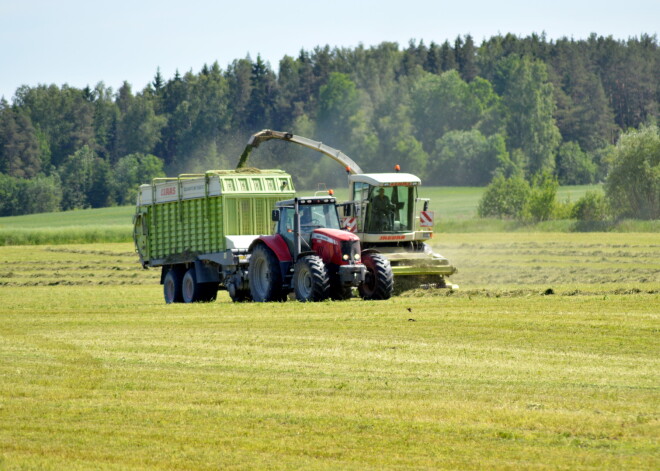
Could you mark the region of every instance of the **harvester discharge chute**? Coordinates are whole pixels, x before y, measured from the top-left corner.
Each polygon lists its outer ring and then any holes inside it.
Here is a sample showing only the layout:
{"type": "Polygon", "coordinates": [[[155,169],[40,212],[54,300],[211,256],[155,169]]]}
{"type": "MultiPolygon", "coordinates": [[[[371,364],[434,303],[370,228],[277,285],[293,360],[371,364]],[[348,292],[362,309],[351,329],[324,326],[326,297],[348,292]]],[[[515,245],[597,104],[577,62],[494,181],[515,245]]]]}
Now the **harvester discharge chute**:
{"type": "Polygon", "coordinates": [[[395,291],[400,291],[426,285],[441,288],[458,286],[448,284],[446,278],[458,271],[445,257],[433,252],[426,242],[433,238],[434,213],[429,208],[430,199],[418,197],[418,188],[422,183],[417,176],[407,173],[364,173],[358,164],[342,152],[319,142],[287,132],[264,130],[251,136],[236,169],[245,167],[250,153],[263,142],[274,139],[294,143],[321,153],[331,158],[343,166],[348,174],[349,201],[339,204],[339,212],[345,228],[359,236],[363,248],[384,254],[390,262],[395,279],[395,291]]]}

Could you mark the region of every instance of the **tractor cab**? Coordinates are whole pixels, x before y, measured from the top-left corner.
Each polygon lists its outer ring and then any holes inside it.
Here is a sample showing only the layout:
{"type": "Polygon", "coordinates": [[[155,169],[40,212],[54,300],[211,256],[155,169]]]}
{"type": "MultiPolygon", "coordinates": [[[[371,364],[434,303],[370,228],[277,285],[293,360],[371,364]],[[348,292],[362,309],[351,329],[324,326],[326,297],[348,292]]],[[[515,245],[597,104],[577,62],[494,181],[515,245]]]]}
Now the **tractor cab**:
{"type": "Polygon", "coordinates": [[[274,233],[282,236],[289,248],[290,253],[294,254],[312,250],[311,236],[317,230],[322,228],[339,230],[340,226],[335,197],[321,197],[315,196],[281,201],[276,204],[274,218],[276,224],[274,233]],[[296,215],[299,215],[299,242],[301,246],[296,250],[296,215]]]}

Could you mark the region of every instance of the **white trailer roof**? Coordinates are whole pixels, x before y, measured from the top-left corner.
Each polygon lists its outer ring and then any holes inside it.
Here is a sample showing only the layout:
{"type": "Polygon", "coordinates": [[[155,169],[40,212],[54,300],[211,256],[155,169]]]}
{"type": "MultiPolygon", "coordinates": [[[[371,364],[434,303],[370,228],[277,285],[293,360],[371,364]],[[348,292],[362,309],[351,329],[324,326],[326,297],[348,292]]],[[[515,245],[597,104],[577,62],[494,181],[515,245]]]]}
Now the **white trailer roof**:
{"type": "Polygon", "coordinates": [[[371,173],[369,174],[355,174],[348,177],[350,182],[363,182],[375,186],[416,186],[421,185],[421,181],[417,176],[407,173],[371,173]]]}

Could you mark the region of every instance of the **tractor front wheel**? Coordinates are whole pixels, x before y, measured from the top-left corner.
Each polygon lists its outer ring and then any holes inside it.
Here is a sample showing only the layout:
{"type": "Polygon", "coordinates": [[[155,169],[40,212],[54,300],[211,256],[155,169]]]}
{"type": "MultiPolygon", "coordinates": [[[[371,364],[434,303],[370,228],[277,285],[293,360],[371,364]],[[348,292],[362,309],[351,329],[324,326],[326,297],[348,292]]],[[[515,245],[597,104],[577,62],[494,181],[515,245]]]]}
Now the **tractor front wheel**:
{"type": "Polygon", "coordinates": [[[392,295],[394,283],[392,270],[389,260],[381,254],[375,253],[368,253],[362,256],[362,263],[366,266],[367,270],[365,280],[358,288],[360,296],[366,300],[384,300],[389,299],[392,295]]]}
{"type": "Polygon", "coordinates": [[[300,258],[294,267],[293,283],[296,299],[302,302],[311,302],[322,301],[326,299],[330,296],[330,282],[326,267],[321,258],[315,255],[308,255],[300,258]]]}

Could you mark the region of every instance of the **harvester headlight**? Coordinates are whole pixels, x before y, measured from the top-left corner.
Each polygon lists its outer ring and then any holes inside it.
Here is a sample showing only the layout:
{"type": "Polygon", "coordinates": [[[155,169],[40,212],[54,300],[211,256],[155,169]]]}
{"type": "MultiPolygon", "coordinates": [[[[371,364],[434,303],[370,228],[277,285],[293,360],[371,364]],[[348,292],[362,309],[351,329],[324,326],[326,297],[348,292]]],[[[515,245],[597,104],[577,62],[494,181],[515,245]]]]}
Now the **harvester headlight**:
{"type": "Polygon", "coordinates": [[[350,258],[351,257],[347,254],[344,254],[342,257],[342,258],[344,261],[348,261],[350,258]]]}
{"type": "Polygon", "coordinates": [[[361,259],[361,255],[359,253],[355,253],[354,256],[355,261],[359,261],[361,259]]]}

